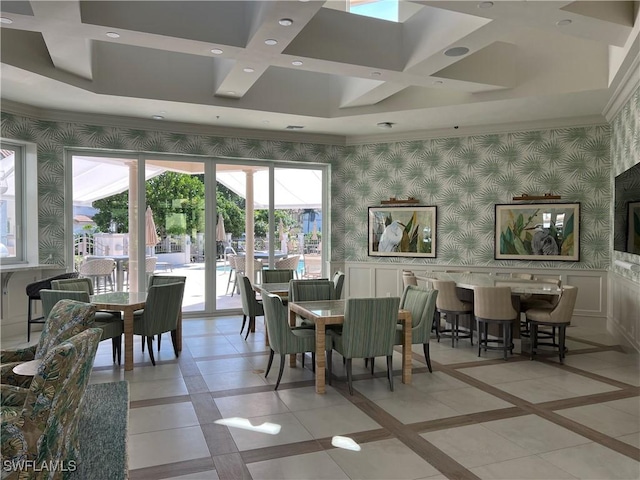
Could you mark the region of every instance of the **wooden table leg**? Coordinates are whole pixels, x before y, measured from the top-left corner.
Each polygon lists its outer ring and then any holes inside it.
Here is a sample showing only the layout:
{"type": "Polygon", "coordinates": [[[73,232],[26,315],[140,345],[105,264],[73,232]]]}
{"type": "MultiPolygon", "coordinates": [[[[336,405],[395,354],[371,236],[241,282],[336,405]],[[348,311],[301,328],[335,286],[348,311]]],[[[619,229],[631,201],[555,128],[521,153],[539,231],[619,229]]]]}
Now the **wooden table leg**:
{"type": "Polygon", "coordinates": [[[405,318],[403,325],[403,338],[402,361],[402,383],[407,384],[412,384],[412,334],[412,323],[411,316],[409,313],[408,318],[405,318]]]}
{"type": "MultiPolygon", "coordinates": [[[[291,327],[294,327],[296,323],[296,314],[290,310],[289,311],[289,322],[291,327]]],[[[290,358],[290,367],[295,369],[296,365],[296,354],[291,354],[289,358],[290,358]]]]}
{"type": "Polygon", "coordinates": [[[315,373],[316,387],[316,393],[321,394],[325,394],[325,374],[326,360],[325,356],[326,342],[326,332],[324,319],[321,318],[316,320],[316,369],[315,373]]]}
{"type": "Polygon", "coordinates": [[[124,308],[124,333],[125,367],[125,371],[133,370],[134,361],[133,356],[133,332],[134,312],[133,308],[124,308]]]}

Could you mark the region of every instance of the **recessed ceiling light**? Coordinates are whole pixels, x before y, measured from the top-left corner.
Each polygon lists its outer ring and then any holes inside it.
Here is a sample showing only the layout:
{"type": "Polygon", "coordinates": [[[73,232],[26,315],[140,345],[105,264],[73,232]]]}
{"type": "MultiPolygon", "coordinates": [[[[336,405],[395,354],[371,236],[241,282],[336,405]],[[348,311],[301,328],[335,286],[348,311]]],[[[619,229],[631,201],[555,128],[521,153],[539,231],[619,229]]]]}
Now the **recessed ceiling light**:
{"type": "Polygon", "coordinates": [[[212,50],[211,48],[211,53],[216,54],[214,55],[219,55],[223,53],[223,50],[218,48],[213,48],[212,50]]]}
{"type": "Polygon", "coordinates": [[[391,122],[381,122],[377,124],[378,127],[382,129],[390,129],[392,128],[394,124],[391,122]]]}
{"type": "Polygon", "coordinates": [[[268,124],[271,122],[268,120],[262,120],[262,124],[268,124]]]}
{"type": "Polygon", "coordinates": [[[155,120],[164,120],[165,117],[162,115],[152,115],[151,118],[155,120]]]}
{"type": "Polygon", "coordinates": [[[477,4],[478,8],[490,8],[494,6],[494,3],[490,1],[484,1],[477,4]]]}
{"type": "Polygon", "coordinates": [[[300,66],[303,65],[303,62],[299,60],[294,60],[296,61],[292,61],[292,65],[296,66],[300,66]]]}
{"type": "Polygon", "coordinates": [[[464,55],[468,53],[469,52],[469,48],[465,47],[454,47],[445,51],[444,53],[446,56],[455,57],[464,55]]]}
{"type": "Polygon", "coordinates": [[[268,39],[263,43],[270,46],[277,45],[278,41],[274,39],[268,39]]]}
{"type": "Polygon", "coordinates": [[[234,91],[227,91],[226,94],[228,95],[235,96],[236,94],[236,92],[234,91]]]}
{"type": "Polygon", "coordinates": [[[432,84],[437,85],[443,84],[443,81],[439,80],[434,80],[432,83],[432,84]]]}
{"type": "Polygon", "coordinates": [[[283,26],[290,26],[293,24],[293,20],[289,18],[283,18],[279,20],[278,23],[283,26]]]}
{"type": "Polygon", "coordinates": [[[107,37],[112,38],[120,38],[120,34],[119,34],[116,32],[107,32],[106,35],[107,37]]]}
{"type": "Polygon", "coordinates": [[[247,67],[242,70],[246,73],[253,73],[255,70],[253,68],[247,67]]]}
{"type": "Polygon", "coordinates": [[[377,71],[374,71],[369,74],[372,76],[373,76],[377,77],[382,75],[381,72],[377,71]]]}
{"type": "Polygon", "coordinates": [[[0,23],[5,24],[12,24],[13,22],[13,20],[9,18],[5,17],[0,17],[0,23]]]}
{"type": "Polygon", "coordinates": [[[556,23],[557,26],[564,26],[568,25],[572,23],[572,20],[568,19],[564,19],[557,22],[556,23]]]}

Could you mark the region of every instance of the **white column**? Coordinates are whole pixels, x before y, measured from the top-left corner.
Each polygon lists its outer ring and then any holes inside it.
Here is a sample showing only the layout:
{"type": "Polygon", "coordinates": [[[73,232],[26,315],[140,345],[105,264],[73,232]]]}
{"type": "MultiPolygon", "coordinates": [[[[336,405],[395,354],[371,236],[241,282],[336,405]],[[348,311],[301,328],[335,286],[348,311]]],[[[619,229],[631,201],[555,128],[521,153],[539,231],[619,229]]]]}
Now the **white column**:
{"type": "Polygon", "coordinates": [[[129,167],[129,192],[128,205],[129,221],[129,262],[128,271],[129,291],[134,292],[138,292],[138,271],[139,267],[138,250],[139,239],[138,222],[139,209],[138,198],[138,164],[136,160],[131,162],[127,162],[129,167]]]}
{"type": "Polygon", "coordinates": [[[254,169],[244,170],[246,177],[246,218],[245,225],[246,241],[245,250],[246,254],[245,263],[245,274],[254,284],[255,280],[255,275],[253,262],[255,249],[254,244],[254,169]]]}

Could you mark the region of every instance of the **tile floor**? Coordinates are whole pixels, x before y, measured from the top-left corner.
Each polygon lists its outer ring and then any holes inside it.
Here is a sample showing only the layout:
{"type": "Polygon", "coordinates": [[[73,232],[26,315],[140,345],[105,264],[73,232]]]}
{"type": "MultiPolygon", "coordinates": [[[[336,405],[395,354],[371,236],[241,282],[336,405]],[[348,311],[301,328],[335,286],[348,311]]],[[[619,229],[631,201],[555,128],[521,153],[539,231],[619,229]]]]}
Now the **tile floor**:
{"type": "Polygon", "coordinates": [[[184,350],[176,360],[167,334],[154,368],[136,341],[134,371],[125,373],[111,363],[110,342],[101,343],[91,382],[106,382],[123,379],[130,381],[129,467],[131,479],[444,479],[640,479],[640,356],[625,352],[605,333],[581,327],[568,328],[570,351],[563,366],[554,357],[541,355],[535,362],[517,352],[505,363],[498,353],[477,357],[477,350],[464,339],[453,349],[448,341],[431,343],[432,374],[426,369],[421,346],[414,346],[413,385],[403,385],[400,380],[401,354],[394,355],[396,371],[395,392],[389,392],[383,361],[376,362],[376,374],[372,378],[361,361],[354,361],[355,395],[349,396],[340,355],[334,355],[336,377],[324,396],[315,394],[309,356],[304,369],[286,367],[279,391],[273,391],[279,364],[277,356],[268,379],[264,377],[268,356],[262,321],[258,320],[258,330],[245,341],[239,334],[240,316],[184,320],[184,350]],[[262,433],[215,423],[229,417],[245,417],[252,425],[275,424],[281,427],[278,434],[262,433]],[[360,446],[360,452],[332,447],[333,436],[347,436],[360,446]]]}

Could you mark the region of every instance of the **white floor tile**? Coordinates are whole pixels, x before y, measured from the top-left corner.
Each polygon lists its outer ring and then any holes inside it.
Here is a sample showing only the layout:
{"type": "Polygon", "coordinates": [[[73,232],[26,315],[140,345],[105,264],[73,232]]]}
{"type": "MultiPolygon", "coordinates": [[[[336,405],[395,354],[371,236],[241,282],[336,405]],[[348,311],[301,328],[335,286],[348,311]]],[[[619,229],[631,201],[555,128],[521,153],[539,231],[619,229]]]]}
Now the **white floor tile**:
{"type": "Polygon", "coordinates": [[[640,463],[626,456],[595,443],[586,444],[539,455],[544,459],[578,478],[599,480],[604,479],[611,480],[616,479],[627,480],[640,478],[640,463]]]}
{"type": "Polygon", "coordinates": [[[208,457],[210,453],[200,426],[191,427],[129,435],[128,451],[129,461],[129,469],[134,470],[140,468],[208,457]]]}
{"type": "Polygon", "coordinates": [[[253,480],[349,480],[349,478],[344,472],[333,460],[326,452],[317,452],[303,455],[292,456],[266,461],[251,463],[247,465],[250,473],[253,480]]]}
{"type": "Polygon", "coordinates": [[[316,439],[320,438],[331,437],[335,435],[348,435],[349,433],[365,431],[381,428],[379,424],[373,420],[354,405],[349,404],[347,405],[333,406],[296,412],[294,414],[298,419],[311,434],[316,439]]]}
{"type": "Polygon", "coordinates": [[[274,435],[237,428],[229,427],[229,430],[239,450],[243,451],[252,449],[299,442],[308,440],[312,440],[312,436],[292,413],[283,413],[285,414],[269,415],[251,418],[251,424],[255,426],[260,425],[266,422],[278,425],[282,428],[279,433],[274,435]]]}
{"type": "Polygon", "coordinates": [[[482,479],[491,480],[547,480],[574,479],[576,478],[563,470],[536,456],[530,456],[482,466],[471,468],[472,472],[482,479]]]}
{"type": "Polygon", "coordinates": [[[289,412],[288,408],[279,398],[275,392],[264,392],[262,393],[250,394],[238,396],[232,396],[213,399],[214,400],[223,418],[234,417],[250,418],[289,412]]]}
{"type": "Polygon", "coordinates": [[[633,433],[640,432],[640,417],[632,415],[620,410],[612,408],[604,404],[596,404],[577,407],[562,410],[558,410],[556,413],[607,435],[615,437],[621,436],[633,433]]]}
{"type": "Polygon", "coordinates": [[[200,425],[193,406],[191,402],[176,403],[136,408],[130,409],[129,414],[129,434],[135,435],[135,434],[200,425]]]}

